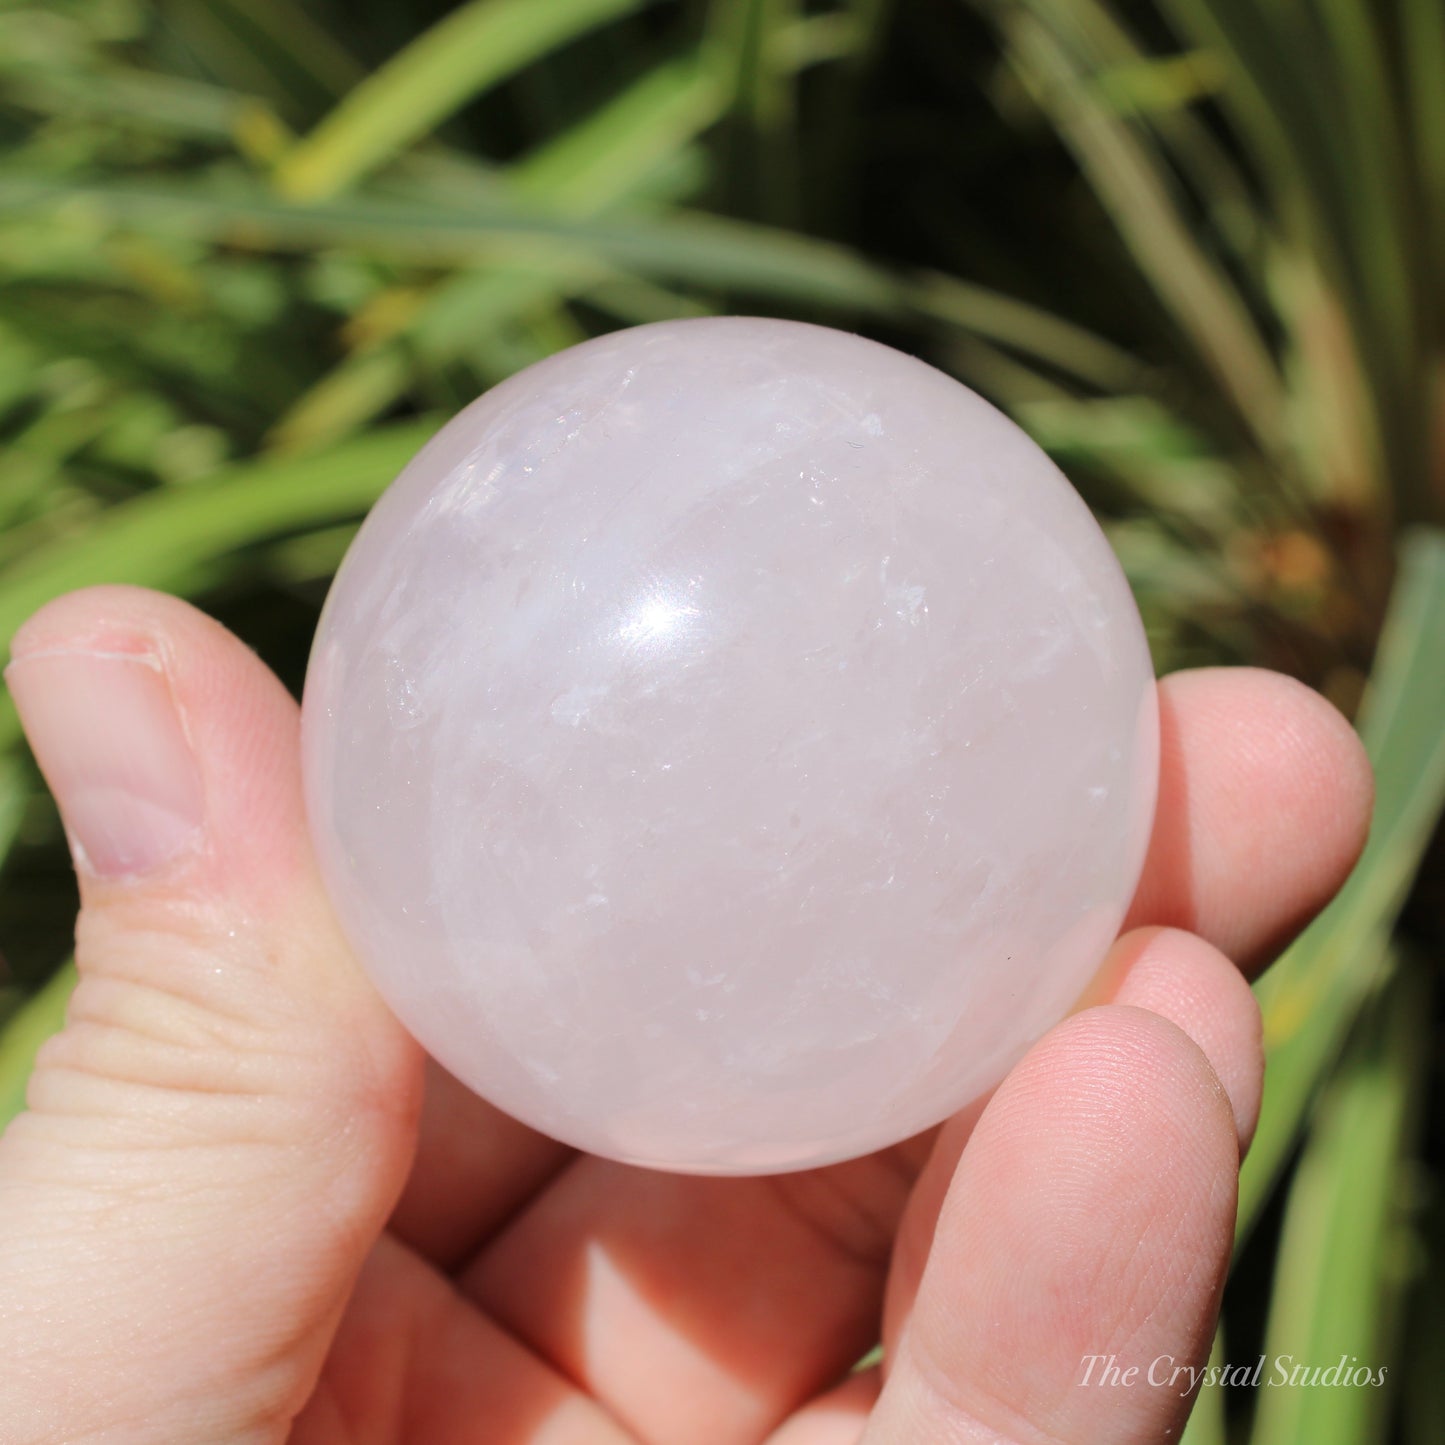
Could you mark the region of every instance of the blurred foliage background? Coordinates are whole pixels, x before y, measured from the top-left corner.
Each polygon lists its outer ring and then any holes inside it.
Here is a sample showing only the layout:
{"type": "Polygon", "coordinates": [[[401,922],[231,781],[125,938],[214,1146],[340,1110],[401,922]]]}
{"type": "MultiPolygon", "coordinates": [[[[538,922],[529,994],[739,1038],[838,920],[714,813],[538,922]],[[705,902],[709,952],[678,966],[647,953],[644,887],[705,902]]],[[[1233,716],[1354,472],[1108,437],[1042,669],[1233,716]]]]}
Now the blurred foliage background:
{"type": "MultiPolygon", "coordinates": [[[[1264,1351],[1388,1367],[1386,1388],[1206,1391],[1189,1426],[1192,1445],[1445,1440],[1445,1153],[1435,980],[1445,929],[1438,823],[1445,785],[1445,233],[1445,7],[1440,0],[470,0],[35,0],[0,0],[0,636],[56,592],[95,581],[136,581],[191,596],[238,631],[296,688],[325,586],[364,510],[435,425],[490,384],[558,348],[621,324],[722,311],[789,315],[864,330],[947,368],[1006,408],[1061,462],[1103,519],[1136,589],[1159,667],[1250,661],[1294,672],[1356,716],[1380,772],[1380,809],[1368,853],[1345,893],[1259,986],[1271,1058],[1264,1119],[1243,1180],[1239,1245],[1217,1358],[1248,1362],[1264,1351]]],[[[62,1017],[74,896],[59,828],[6,700],[0,701],[0,1121],[18,1108],[33,1048],[62,1017]]]]}

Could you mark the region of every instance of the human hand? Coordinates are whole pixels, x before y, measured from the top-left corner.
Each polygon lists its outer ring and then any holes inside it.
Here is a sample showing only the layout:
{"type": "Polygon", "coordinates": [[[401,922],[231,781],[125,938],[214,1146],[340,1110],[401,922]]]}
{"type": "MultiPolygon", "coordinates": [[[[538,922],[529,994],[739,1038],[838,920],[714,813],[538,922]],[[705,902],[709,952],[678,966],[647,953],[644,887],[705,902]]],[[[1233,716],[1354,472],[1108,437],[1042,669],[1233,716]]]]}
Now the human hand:
{"type": "Polygon", "coordinates": [[[43,1048],[24,1113],[0,1140],[0,1439],[7,1445],[522,1445],[900,1444],[904,1442],[1153,1442],[1174,1438],[1189,1404],[1176,1388],[1080,1386],[1084,1356],[1203,1363],[1229,1258],[1239,1155],[1255,1124],[1262,1070],[1259,1018],[1245,980],[1336,890],[1362,846],[1372,791],[1356,736],[1327,703],[1289,679],[1247,669],[1179,674],[1160,685],[1164,744],[1158,820],[1138,897],[1087,1007],[1048,1033],[982,1106],[927,1135],[860,1161],[763,1179],[674,1177],[580,1156],[495,1111],[424,1060],[353,964],[322,895],[303,822],[294,702],[245,646],[183,602],[134,589],[100,588],[59,598],[20,630],[7,680],[67,824],[80,877],[79,982],[64,1031],[43,1048]],[[887,1370],[847,1373],[883,1332],[887,1370]]]}

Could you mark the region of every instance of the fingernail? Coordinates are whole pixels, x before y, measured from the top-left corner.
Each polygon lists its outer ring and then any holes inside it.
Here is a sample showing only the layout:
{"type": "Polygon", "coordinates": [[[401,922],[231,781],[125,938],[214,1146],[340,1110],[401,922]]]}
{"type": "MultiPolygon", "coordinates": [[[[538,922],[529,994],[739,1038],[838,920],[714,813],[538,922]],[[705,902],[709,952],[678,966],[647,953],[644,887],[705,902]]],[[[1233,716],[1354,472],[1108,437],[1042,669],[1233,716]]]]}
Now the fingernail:
{"type": "Polygon", "coordinates": [[[197,843],[204,817],[200,772],[187,740],[160,657],[153,651],[100,651],[48,649],[15,658],[4,674],[34,754],[59,804],[77,866],[99,877],[145,874],[157,868],[197,843]]]}

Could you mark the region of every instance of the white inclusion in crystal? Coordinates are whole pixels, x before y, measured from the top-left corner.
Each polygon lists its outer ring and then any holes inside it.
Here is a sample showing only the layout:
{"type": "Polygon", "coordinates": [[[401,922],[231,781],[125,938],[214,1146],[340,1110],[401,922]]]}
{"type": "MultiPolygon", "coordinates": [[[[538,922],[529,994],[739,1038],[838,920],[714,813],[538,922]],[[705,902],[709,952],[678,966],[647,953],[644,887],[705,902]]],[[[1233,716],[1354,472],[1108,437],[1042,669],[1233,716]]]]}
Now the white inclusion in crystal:
{"type": "Polygon", "coordinates": [[[925,588],[920,585],[900,585],[888,587],[886,595],[897,616],[911,625],[917,625],[927,613],[925,588]]]}
{"type": "Polygon", "coordinates": [[[427,711],[415,680],[408,675],[405,666],[399,658],[389,657],[385,665],[385,688],[387,707],[394,724],[398,729],[407,730],[418,726],[427,719],[427,711]]]}
{"type": "Polygon", "coordinates": [[[606,685],[584,686],[573,687],[553,702],[549,713],[554,721],[575,728],[581,725],[588,717],[593,707],[607,695],[610,690],[606,685]]]}

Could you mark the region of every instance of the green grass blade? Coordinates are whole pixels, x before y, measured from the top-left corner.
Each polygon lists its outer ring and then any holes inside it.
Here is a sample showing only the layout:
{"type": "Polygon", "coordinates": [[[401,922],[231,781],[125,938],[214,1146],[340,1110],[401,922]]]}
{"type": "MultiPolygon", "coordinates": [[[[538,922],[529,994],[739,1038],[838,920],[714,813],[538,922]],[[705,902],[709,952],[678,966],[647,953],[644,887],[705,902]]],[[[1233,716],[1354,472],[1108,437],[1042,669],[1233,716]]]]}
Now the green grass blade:
{"type": "Polygon", "coordinates": [[[1099,98],[1097,87],[1049,28],[1023,12],[1007,12],[1003,24],[1010,59],[1073,152],[1145,276],[1267,453],[1278,451],[1285,431],[1285,395],[1277,366],[1232,282],[1201,246],[1171,193],[1166,167],[1135,132],[1099,98]]]}
{"type": "MultiPolygon", "coordinates": [[[[1163,0],[1164,9],[1187,35],[1213,48],[1231,69],[1221,100],[1267,175],[1276,211],[1286,218],[1339,297],[1356,348],[1379,453],[1373,465],[1399,492],[1400,510],[1405,519],[1424,520],[1433,515],[1426,499],[1427,431],[1431,400],[1422,329],[1432,307],[1422,291],[1432,274],[1428,258],[1411,255],[1418,201],[1402,178],[1393,118],[1404,83],[1392,67],[1382,78],[1383,61],[1354,55],[1350,28],[1368,23],[1372,32],[1361,48],[1378,53],[1372,7],[1350,0],[1330,0],[1327,24],[1314,6],[1261,4],[1256,0],[1163,0]]],[[[1439,89],[1438,72],[1426,83],[1439,89]]]]}
{"type": "MultiPolygon", "coordinates": [[[[1386,59],[1386,42],[1375,6],[1356,0],[1319,0],[1325,62],[1318,65],[1314,79],[1338,78],[1339,92],[1332,100],[1333,113],[1347,143],[1354,204],[1352,212],[1363,264],[1371,282],[1371,295],[1383,332],[1408,347],[1415,331],[1413,279],[1409,262],[1412,197],[1403,172],[1408,150],[1398,123],[1397,81],[1386,59]]],[[[1445,87],[1445,75],[1436,80],[1445,87]]]]}
{"type": "Polygon", "coordinates": [[[1264,1016],[1268,1066],[1259,1127],[1241,1174],[1238,1235],[1246,1238],[1289,1156],[1324,1075],[1340,1051],[1351,1024],[1382,976],[1391,931],[1445,803],[1445,614],[1445,534],[1431,531],[1412,534],[1402,547],[1399,573],[1359,726],[1377,775],[1376,809],[1369,843],[1356,869],[1335,900],[1255,987],[1264,1016]]]}
{"type": "Polygon", "coordinates": [[[779,39],[798,21],[798,0],[714,0],[710,8],[710,37],[706,47],[712,68],[728,97],[728,117],[718,142],[723,191],[733,210],[780,225],[796,220],[801,179],[797,131],[797,107],[792,70],[779,39]]]}
{"type": "Polygon", "coordinates": [[[206,0],[209,9],[228,18],[231,24],[249,30],[256,41],[269,46],[273,54],[284,56],[287,63],[304,71],[318,87],[337,95],[358,82],[366,73],[366,68],[337,38],[335,31],[319,23],[298,0],[206,0]]]}
{"type": "MultiPolygon", "coordinates": [[[[1423,205],[1424,253],[1439,258],[1445,251],[1445,6],[1438,0],[1399,0],[1410,110],[1410,139],[1415,149],[1423,205]]],[[[1432,317],[1439,337],[1445,334],[1445,289],[1437,283],[1432,317]]],[[[1439,279],[1438,266],[1432,274],[1439,279]]]]}
{"type": "MultiPolygon", "coordinates": [[[[1197,1394],[1185,1429],[1180,1438],[1179,1445],[1227,1445],[1228,1437],[1226,1427],[1224,1386],[1217,1384],[1206,1384],[1197,1394]]],[[[1208,1362],[1209,1367],[1218,1372],[1227,1364],[1222,1327],[1216,1330],[1208,1362]]]]}
{"type": "MultiPolygon", "coordinates": [[[[1438,1169],[1425,1181],[1427,1189],[1434,1185],[1421,1232],[1423,1267],[1414,1283],[1412,1306],[1407,1316],[1404,1378],[1401,1387],[1401,1413],[1400,1445],[1440,1445],[1445,1439],[1445,1200],[1438,1189],[1438,1169]]],[[[1434,1099],[1436,1107],[1443,1101],[1438,1087],[1434,1099]]]]}
{"type": "Polygon", "coordinates": [[[162,15],[166,57],[197,79],[218,81],[234,90],[263,97],[288,121],[306,124],[335,101],[336,96],[360,79],[366,68],[328,31],[291,0],[159,0],[155,7],[162,15]]]}
{"type": "Polygon", "coordinates": [[[429,132],[467,102],[562,45],[642,7],[644,0],[472,0],[427,30],[357,86],[309,135],[298,141],[276,168],[275,182],[282,193],[294,199],[320,200],[337,194],[429,132]]]}
{"type": "Polygon", "coordinates": [[[899,280],[846,248],[779,230],[684,211],[658,220],[571,220],[526,214],[499,203],[495,208],[449,209],[411,199],[356,198],[303,206],[253,193],[227,195],[178,185],[58,187],[17,179],[0,180],[0,213],[53,212],[57,206],[89,224],[100,222],[280,251],[308,251],[340,247],[382,258],[440,265],[535,258],[542,247],[556,254],[598,257],[612,265],[649,275],[864,312],[898,311],[904,293],[899,280]]]}
{"type": "Polygon", "coordinates": [[[557,139],[542,146],[507,170],[506,177],[519,193],[563,214],[595,214],[626,198],[655,168],[689,144],[722,113],[724,95],[714,73],[693,57],[661,65],[557,139]]]}
{"type": "Polygon", "coordinates": [[[24,1109],[26,1087],[38,1050],[44,1042],[63,1025],[66,1006],[75,983],[75,971],[71,963],[61,969],[9,1019],[0,1035],[0,1130],[24,1109]]]}
{"type": "Polygon", "coordinates": [[[352,353],[300,397],[267,433],[267,449],[286,454],[310,451],[348,436],[393,405],[415,380],[415,367],[403,343],[395,342],[352,353]]]}
{"type": "Polygon", "coordinates": [[[44,113],[65,116],[88,115],[113,123],[131,123],[167,134],[230,143],[240,126],[248,120],[250,110],[262,104],[258,99],[222,88],[162,73],[115,67],[100,73],[22,73],[4,78],[3,93],[10,102],[44,113]]]}
{"type": "Polygon", "coordinates": [[[1420,1097],[1429,1069],[1430,993],[1426,971],[1406,961],[1397,967],[1383,995],[1361,1020],[1336,1072],[1322,1093],[1307,1143],[1290,1186],[1265,1340],[1266,1368],[1276,1377],[1259,1392],[1252,1439],[1256,1445],[1372,1445],[1385,1438],[1389,1387],[1397,1375],[1409,1171],[1415,1150],[1420,1097]],[[1344,1360],[1349,1370],[1386,1371],[1380,1383],[1332,1387],[1287,1378],[1295,1366],[1329,1368],[1344,1360]]]}
{"type": "Polygon", "coordinates": [[[672,289],[655,285],[630,275],[605,278],[590,285],[581,294],[591,303],[624,325],[640,325],[664,320],[685,319],[717,314],[717,308],[672,289]]]}
{"type": "Polygon", "coordinates": [[[267,551],[268,570],[288,584],[328,584],[338,570],[359,528],[359,522],[347,522],[285,539],[267,551]]]}
{"type": "Polygon", "coordinates": [[[1145,120],[1181,176],[1187,177],[1205,205],[1221,240],[1228,244],[1240,268],[1264,283],[1259,273],[1268,253],[1261,243],[1267,222],[1234,158],[1197,113],[1195,103],[1203,95],[1216,95],[1223,86],[1228,72],[1213,50],[1201,47],[1184,54],[1161,56],[1146,51],[1106,0],[1026,0],[1030,8],[1075,51],[1094,78],[1100,100],[1123,117],[1145,120]]]}
{"type": "Polygon", "coordinates": [[[307,251],[342,248],[380,258],[440,265],[522,262],[534,267],[600,264],[655,280],[718,288],[856,315],[923,316],[1000,342],[1095,385],[1139,379],[1137,365],[1119,349],[1038,309],[964,284],[897,275],[843,246],[787,231],[680,210],[664,218],[576,219],[530,214],[499,205],[459,210],[388,197],[357,197],[304,206],[258,193],[222,194],[194,187],[155,184],[64,187],[13,177],[0,179],[0,214],[68,216],[82,226],[106,225],[281,251],[307,251]]]}
{"type": "MultiPolygon", "coordinates": [[[[532,264],[460,271],[436,284],[405,334],[378,348],[353,353],[302,395],[272,429],[269,441],[280,452],[299,452],[341,439],[393,405],[415,382],[413,347],[433,366],[458,361],[485,328],[497,328],[551,300],[554,305],[598,280],[598,264],[573,260],[548,268],[532,264]]],[[[660,65],[562,135],[541,146],[507,169],[505,178],[515,191],[553,215],[586,217],[632,199],[659,167],[685,149],[722,111],[723,94],[712,73],[694,57],[660,65]]]]}
{"type": "MultiPolygon", "coordinates": [[[[1332,89],[1330,142],[1347,158],[1353,244],[1366,294],[1354,324],[1370,362],[1370,376],[1385,423],[1386,464],[1401,496],[1407,519],[1422,516],[1433,399],[1428,396],[1426,325],[1431,313],[1425,297],[1430,275],[1429,253],[1417,253],[1423,201],[1407,170],[1412,151],[1400,126],[1399,93],[1406,84],[1386,58],[1388,42],[1377,6],[1356,0],[1319,0],[1329,64],[1320,63],[1313,78],[1317,90],[1332,89]]],[[[1445,88],[1444,71],[1436,76],[1436,88],[1445,88]]]]}
{"type": "Polygon", "coordinates": [[[922,316],[948,323],[1056,367],[1073,379],[1106,392],[1130,393],[1145,381],[1145,366],[1126,350],[1054,314],[993,290],[933,272],[920,277],[909,300],[922,316]]]}
{"type": "Polygon", "coordinates": [[[30,774],[17,755],[0,755],[0,864],[8,856],[20,828],[30,791],[30,774]]]}
{"type": "MultiPolygon", "coordinates": [[[[303,460],[256,463],[235,468],[207,482],[152,493],[105,510],[86,531],[39,549],[0,577],[0,638],[7,642],[23,621],[43,603],[68,590],[100,582],[123,582],[176,591],[201,569],[249,545],[289,531],[323,526],[363,512],[436,428],[430,420],[375,431],[363,439],[303,460]]],[[[0,705],[0,747],[7,746],[17,737],[16,716],[7,696],[0,705]]]]}
{"type": "Polygon", "coordinates": [[[808,153],[810,160],[810,210],[816,222],[826,227],[840,227],[855,204],[857,189],[854,178],[860,155],[872,141],[866,118],[865,86],[876,67],[896,8],[896,0],[847,0],[843,8],[812,21],[841,21],[846,27],[846,48],[839,61],[819,74],[812,88],[816,103],[808,153]]]}

